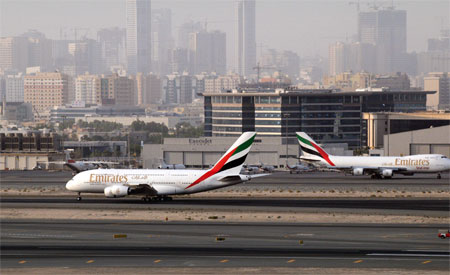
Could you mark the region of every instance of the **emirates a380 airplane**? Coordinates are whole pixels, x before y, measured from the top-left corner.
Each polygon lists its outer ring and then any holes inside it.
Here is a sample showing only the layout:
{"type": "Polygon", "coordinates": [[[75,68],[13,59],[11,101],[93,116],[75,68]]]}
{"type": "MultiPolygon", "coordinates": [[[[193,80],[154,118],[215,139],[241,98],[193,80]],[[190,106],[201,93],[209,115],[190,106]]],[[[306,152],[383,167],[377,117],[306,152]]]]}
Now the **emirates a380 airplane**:
{"type": "Polygon", "coordinates": [[[66,183],[66,188],[71,191],[78,192],[78,200],[81,200],[81,193],[104,193],[106,197],[111,198],[123,197],[129,195],[144,195],[143,200],[148,201],[152,199],[163,200],[171,200],[170,195],[189,194],[207,191],[241,183],[249,180],[255,177],[263,176],[268,174],[250,175],[244,175],[240,174],[241,168],[249,152],[256,135],[256,132],[244,132],[237,140],[211,169],[205,170],[147,169],[99,169],[86,171],[79,173],[66,183]]]}
{"type": "Polygon", "coordinates": [[[313,141],[305,132],[297,132],[297,138],[300,144],[303,154],[299,159],[317,166],[346,171],[356,175],[370,175],[374,178],[390,178],[395,174],[412,175],[416,173],[438,173],[438,178],[441,178],[440,172],[450,171],[450,159],[443,155],[437,154],[426,154],[406,156],[390,156],[386,157],[368,156],[338,156],[330,155],[313,141]]]}

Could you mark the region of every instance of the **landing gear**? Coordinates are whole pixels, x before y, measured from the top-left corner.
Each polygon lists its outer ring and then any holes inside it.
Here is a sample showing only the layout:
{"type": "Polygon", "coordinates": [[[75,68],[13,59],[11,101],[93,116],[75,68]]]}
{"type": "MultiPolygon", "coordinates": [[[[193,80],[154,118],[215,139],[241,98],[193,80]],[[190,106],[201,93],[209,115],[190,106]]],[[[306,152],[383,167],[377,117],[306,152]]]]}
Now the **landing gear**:
{"type": "Polygon", "coordinates": [[[437,179],[441,179],[442,178],[440,173],[438,173],[437,178],[437,179]]]}
{"type": "Polygon", "coordinates": [[[371,177],[371,179],[382,179],[382,176],[378,174],[372,174],[371,177]]]}
{"type": "Polygon", "coordinates": [[[82,200],[81,193],[82,192],[78,192],[78,194],[77,201],[81,201],[82,200]]]}

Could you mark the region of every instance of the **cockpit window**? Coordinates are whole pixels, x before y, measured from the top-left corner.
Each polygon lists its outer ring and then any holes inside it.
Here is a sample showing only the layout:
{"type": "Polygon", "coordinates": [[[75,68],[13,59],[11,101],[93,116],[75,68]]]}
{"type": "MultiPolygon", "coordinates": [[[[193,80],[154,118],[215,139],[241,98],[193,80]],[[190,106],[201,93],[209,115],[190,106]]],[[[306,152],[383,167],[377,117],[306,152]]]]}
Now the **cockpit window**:
{"type": "Polygon", "coordinates": [[[446,159],[448,157],[445,156],[440,157],[446,159]]]}

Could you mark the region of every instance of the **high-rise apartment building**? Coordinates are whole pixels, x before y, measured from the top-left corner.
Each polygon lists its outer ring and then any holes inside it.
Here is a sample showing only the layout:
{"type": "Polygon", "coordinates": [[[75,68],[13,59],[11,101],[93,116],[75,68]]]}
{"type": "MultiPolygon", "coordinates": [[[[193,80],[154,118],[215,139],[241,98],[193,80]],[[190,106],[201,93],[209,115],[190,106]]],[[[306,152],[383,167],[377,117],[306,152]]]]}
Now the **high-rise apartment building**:
{"type": "Polygon", "coordinates": [[[135,83],[134,79],[131,78],[126,76],[122,76],[114,75],[113,78],[113,97],[115,101],[115,105],[120,106],[131,106],[136,105],[135,102],[135,83]]]}
{"type": "Polygon", "coordinates": [[[19,73],[15,75],[9,75],[5,76],[5,96],[6,102],[24,102],[24,79],[22,73],[19,73]]]}
{"type": "Polygon", "coordinates": [[[189,50],[186,48],[177,48],[169,50],[169,72],[172,73],[182,73],[185,71],[190,71],[189,54],[189,50]]]}
{"type": "Polygon", "coordinates": [[[368,43],[376,46],[377,73],[391,73],[403,68],[407,58],[406,54],[407,46],[407,38],[406,25],[407,15],[405,10],[384,9],[367,12],[360,12],[358,15],[358,41],[362,43],[368,43]]]}
{"type": "Polygon", "coordinates": [[[152,44],[151,37],[151,4],[150,0],[127,0],[126,5],[126,16],[127,24],[126,35],[127,57],[127,63],[128,73],[135,74],[138,72],[147,73],[151,71],[151,48],[152,44]]]}
{"type": "Polygon", "coordinates": [[[179,91],[177,82],[177,78],[180,76],[177,74],[172,74],[164,77],[163,81],[164,101],[165,104],[173,104],[178,103],[179,95],[179,91]]]}
{"type": "Polygon", "coordinates": [[[0,40],[0,69],[4,71],[7,70],[16,70],[21,72],[25,72],[25,70],[28,65],[28,39],[24,37],[2,37],[0,40]]]}
{"type": "Polygon", "coordinates": [[[376,53],[375,46],[371,44],[358,42],[352,43],[337,42],[330,45],[329,48],[329,75],[337,75],[342,73],[351,71],[356,72],[360,72],[365,71],[374,73],[376,70],[376,53]]]}
{"type": "Polygon", "coordinates": [[[193,77],[186,72],[180,75],[176,74],[168,75],[164,77],[162,84],[165,97],[164,103],[169,104],[177,104],[175,103],[183,104],[187,104],[192,103],[193,97],[193,89],[194,91],[193,84],[193,77]]]}
{"type": "Polygon", "coordinates": [[[151,23],[152,31],[152,71],[161,75],[164,75],[170,73],[168,65],[168,50],[173,48],[172,25],[172,14],[170,9],[157,9],[152,11],[152,25],[151,23]]]}
{"type": "Polygon", "coordinates": [[[180,99],[179,103],[182,104],[187,104],[192,103],[193,99],[193,85],[192,76],[189,75],[185,73],[180,76],[179,77],[179,85],[180,99]]]}
{"type": "Polygon", "coordinates": [[[245,76],[249,76],[254,73],[253,68],[256,64],[256,29],[255,0],[242,0],[237,2],[236,9],[236,17],[237,26],[236,33],[236,61],[237,71],[240,75],[245,76]]]}
{"type": "Polygon", "coordinates": [[[200,32],[205,30],[204,25],[204,24],[200,22],[189,21],[184,23],[178,28],[178,35],[177,46],[178,48],[187,49],[189,44],[189,34],[191,33],[200,32]]]}
{"type": "Polygon", "coordinates": [[[433,110],[450,110],[450,73],[446,72],[434,72],[428,74],[424,79],[424,90],[429,91],[436,91],[436,93],[427,95],[427,108],[433,110]]]}
{"type": "Polygon", "coordinates": [[[216,72],[218,74],[226,74],[226,35],[224,32],[216,31],[209,32],[203,31],[201,32],[189,33],[189,49],[191,53],[192,60],[190,60],[193,66],[193,74],[216,72]]]}
{"type": "Polygon", "coordinates": [[[20,36],[27,38],[28,42],[28,58],[27,67],[40,67],[42,71],[49,71],[53,69],[52,48],[52,40],[46,38],[44,34],[35,30],[29,30],[20,36]]]}
{"type": "Polygon", "coordinates": [[[101,55],[101,62],[100,71],[105,72],[110,71],[111,66],[125,66],[126,62],[125,43],[125,29],[116,27],[112,28],[108,28],[102,29],[97,32],[97,40],[99,44],[101,55]]]}
{"type": "Polygon", "coordinates": [[[139,72],[136,76],[137,105],[157,104],[161,102],[162,93],[161,78],[155,74],[151,74],[145,75],[139,72]]]}
{"type": "Polygon", "coordinates": [[[426,74],[432,72],[450,72],[450,30],[448,29],[446,30],[442,30],[440,37],[436,38],[428,39],[428,52],[422,52],[417,54],[417,74],[426,74]]]}
{"type": "Polygon", "coordinates": [[[69,76],[61,73],[38,73],[34,75],[26,75],[24,78],[24,101],[32,104],[33,110],[38,117],[42,117],[47,113],[55,106],[61,106],[67,103],[69,90],[68,83],[69,85],[69,76]]]}
{"type": "Polygon", "coordinates": [[[96,40],[89,39],[85,39],[81,41],[68,43],[68,52],[71,59],[73,68],[71,73],[67,72],[73,77],[83,74],[88,73],[94,74],[100,72],[101,60],[101,51],[99,45],[96,40]]]}
{"type": "Polygon", "coordinates": [[[94,75],[84,74],[86,75],[81,75],[76,78],[75,83],[75,100],[79,102],[83,102],[86,104],[92,104],[101,105],[101,87],[100,76],[94,75]]]}

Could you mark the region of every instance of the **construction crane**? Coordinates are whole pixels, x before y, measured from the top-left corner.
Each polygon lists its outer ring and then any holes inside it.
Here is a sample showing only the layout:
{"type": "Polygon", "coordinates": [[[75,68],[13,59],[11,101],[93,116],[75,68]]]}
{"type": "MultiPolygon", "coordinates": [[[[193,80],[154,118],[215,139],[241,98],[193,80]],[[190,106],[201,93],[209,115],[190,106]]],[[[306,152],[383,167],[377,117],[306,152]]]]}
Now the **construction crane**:
{"type": "Polygon", "coordinates": [[[276,69],[276,67],[272,66],[261,66],[259,61],[257,64],[257,66],[253,67],[254,68],[252,69],[257,71],[257,82],[261,81],[260,80],[260,75],[261,69],[276,69]]]}

